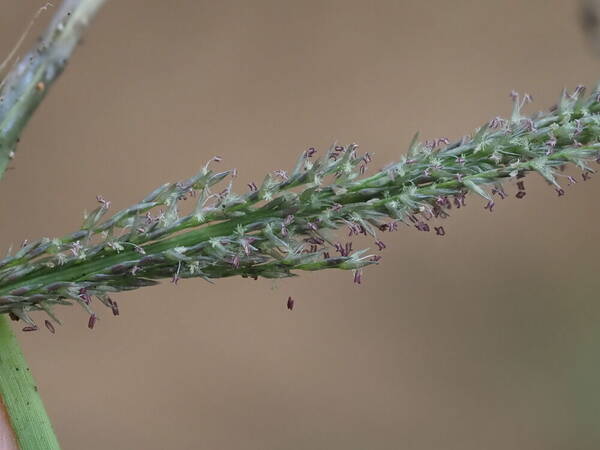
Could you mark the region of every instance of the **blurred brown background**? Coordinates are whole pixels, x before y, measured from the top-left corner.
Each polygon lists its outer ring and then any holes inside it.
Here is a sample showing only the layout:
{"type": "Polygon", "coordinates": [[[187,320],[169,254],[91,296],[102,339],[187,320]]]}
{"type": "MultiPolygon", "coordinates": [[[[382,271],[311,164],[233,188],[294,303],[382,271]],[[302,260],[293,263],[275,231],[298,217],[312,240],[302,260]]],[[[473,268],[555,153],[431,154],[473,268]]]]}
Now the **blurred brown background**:
{"type": "MultiPolygon", "coordinates": [[[[560,198],[538,178],[529,177],[527,198],[506,200],[490,215],[476,197],[446,223],[447,237],[407,230],[385,237],[388,245],[382,265],[369,269],[360,288],[348,272],[307,273],[296,279],[279,282],[224,279],[213,285],[194,280],[118,295],[122,316],[114,319],[105,308],[95,331],[86,329],[87,317],[78,307],[59,310],[65,324],[54,337],[44,332],[19,334],[64,449],[512,449],[596,449],[600,447],[600,282],[598,275],[600,178],[576,185],[560,198]],[[288,294],[297,299],[293,313],[284,308],[288,294]]],[[[0,249],[27,238],[62,235],[79,227],[83,210],[93,208],[98,193],[113,201],[114,209],[133,203],[159,184],[188,177],[215,154],[224,157],[223,166],[240,168],[239,190],[271,170],[292,166],[297,154],[309,146],[326,147],[333,141],[360,143],[362,150],[376,153],[376,167],[400,157],[416,129],[424,139],[445,136],[456,139],[492,117],[510,113],[510,89],[532,93],[536,101],[530,111],[551,107],[562,88],[600,80],[600,61],[589,51],[578,21],[577,2],[564,0],[454,1],[184,1],[132,0],[109,2],[88,33],[85,42],[26,130],[14,165],[0,184],[0,249]]],[[[42,0],[1,0],[0,55],[6,55],[42,0]]]]}

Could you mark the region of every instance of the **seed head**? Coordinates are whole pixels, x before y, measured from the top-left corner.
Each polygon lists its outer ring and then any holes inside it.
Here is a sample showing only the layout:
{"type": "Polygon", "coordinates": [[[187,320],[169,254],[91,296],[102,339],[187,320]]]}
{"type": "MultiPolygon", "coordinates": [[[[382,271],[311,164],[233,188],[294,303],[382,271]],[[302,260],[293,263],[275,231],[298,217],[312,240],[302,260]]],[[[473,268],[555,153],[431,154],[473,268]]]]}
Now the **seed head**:
{"type": "MultiPolygon", "coordinates": [[[[564,95],[554,112],[525,117],[521,113],[522,106],[531,101],[531,96],[513,93],[513,114],[509,120],[497,117],[474,133],[451,144],[446,138],[437,138],[423,144],[413,141],[406,156],[369,177],[361,177],[372,158],[370,154],[359,155],[356,145],[336,146],[319,160],[314,146],[304,151],[292,171],[277,170],[267,175],[260,186],[253,182],[248,184],[249,192],[235,194],[230,178],[223,187],[217,184],[237,171],[215,173],[206,166],[195,176],[178,183],[167,183],[133,206],[118,212],[110,219],[101,218],[111,204],[100,195],[95,199],[101,204],[86,220],[82,229],[60,239],[24,243],[16,253],[0,260],[0,313],[12,311],[11,318],[21,318],[29,328],[34,326],[26,311],[48,307],[74,299],[91,314],[88,324],[92,328],[97,318],[90,308],[92,295],[118,315],[117,303],[105,297],[107,293],[155,284],[157,280],[170,278],[174,284],[182,277],[201,277],[208,281],[237,274],[247,278],[278,278],[292,276],[299,270],[334,268],[353,270],[353,283],[362,284],[362,268],[380,260],[380,255],[364,255],[364,250],[354,251],[352,242],[336,243],[335,231],[355,237],[373,236],[376,248],[381,251],[387,247],[375,232],[396,231],[399,223],[440,236],[446,235],[444,227],[432,221],[447,218],[451,211],[464,207],[467,193],[475,193],[485,199],[485,210],[493,211],[495,198],[506,199],[504,184],[515,177],[518,200],[526,196],[523,178],[527,172],[538,172],[561,196],[565,193],[555,179],[565,176],[572,185],[576,178],[559,172],[572,163],[582,170],[581,179],[588,180],[592,172],[587,165],[594,160],[600,161],[600,112],[596,93],[584,101],[580,100],[583,90],[579,86],[572,95],[564,95]],[[185,216],[180,210],[180,202],[196,196],[194,213],[185,216]]],[[[220,162],[216,156],[210,162],[220,162]]]]}

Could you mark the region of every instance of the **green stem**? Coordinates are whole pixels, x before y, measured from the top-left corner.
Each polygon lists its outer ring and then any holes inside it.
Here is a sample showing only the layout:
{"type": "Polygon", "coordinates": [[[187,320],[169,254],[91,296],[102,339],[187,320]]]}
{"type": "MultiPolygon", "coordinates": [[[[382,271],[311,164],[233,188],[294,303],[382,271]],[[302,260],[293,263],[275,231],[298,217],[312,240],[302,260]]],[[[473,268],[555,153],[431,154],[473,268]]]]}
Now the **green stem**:
{"type": "Polygon", "coordinates": [[[21,450],[45,450],[60,449],[59,445],[46,412],[37,387],[6,315],[0,315],[0,395],[7,411],[21,450]]]}
{"type": "Polygon", "coordinates": [[[29,120],[49,89],[59,77],[80,40],[87,26],[105,0],[65,0],[58,9],[39,44],[21,59],[7,75],[0,90],[0,180],[3,175],[10,160],[14,158],[17,144],[21,134],[29,120]]]}

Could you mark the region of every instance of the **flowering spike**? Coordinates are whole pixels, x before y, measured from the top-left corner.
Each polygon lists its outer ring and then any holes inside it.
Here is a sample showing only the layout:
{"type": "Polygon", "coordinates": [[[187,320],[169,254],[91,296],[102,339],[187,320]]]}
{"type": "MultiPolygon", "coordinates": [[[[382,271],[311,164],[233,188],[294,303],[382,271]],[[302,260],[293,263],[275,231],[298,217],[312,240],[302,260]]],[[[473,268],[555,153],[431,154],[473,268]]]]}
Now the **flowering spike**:
{"type": "Polygon", "coordinates": [[[372,158],[369,154],[360,155],[356,145],[342,146],[334,144],[323,159],[318,159],[312,147],[302,153],[294,170],[289,175],[283,171],[270,172],[259,188],[254,182],[248,184],[251,193],[235,194],[232,180],[225,180],[233,171],[214,173],[207,165],[194,176],[178,183],[166,183],[137,204],[117,212],[107,221],[100,217],[108,208],[109,202],[98,195],[99,208],[87,216],[83,229],[59,238],[29,241],[0,260],[0,313],[9,313],[29,327],[35,327],[29,311],[44,310],[53,320],[52,307],[77,302],[91,315],[87,325],[94,325],[98,317],[90,308],[93,296],[118,316],[118,305],[107,295],[154,284],[169,277],[176,284],[180,278],[199,277],[207,281],[237,275],[248,278],[280,278],[294,276],[297,271],[335,268],[354,271],[354,283],[362,284],[362,267],[379,262],[380,256],[352,249],[358,242],[336,243],[335,231],[355,237],[372,236],[377,249],[383,250],[385,245],[377,236],[378,232],[398,230],[398,223],[440,236],[446,235],[444,227],[433,222],[448,217],[450,210],[464,208],[467,193],[474,193],[485,199],[485,209],[492,211],[496,197],[506,198],[503,183],[515,178],[518,200],[526,197],[525,185],[521,178],[528,172],[537,172],[553,186],[560,197],[565,193],[555,179],[560,176],[574,182],[576,178],[560,173],[569,163],[578,166],[585,181],[591,177],[590,161],[600,160],[600,98],[597,91],[583,100],[583,89],[578,86],[573,94],[564,94],[559,110],[527,118],[521,116],[522,107],[532,99],[526,94],[521,98],[515,92],[512,121],[496,118],[479,128],[473,136],[451,143],[446,138],[438,138],[423,146],[414,137],[408,155],[369,176],[360,176],[372,158]],[[194,197],[196,204],[191,214],[180,217],[181,201],[194,197]],[[226,186],[213,187],[222,181],[226,186]]]}

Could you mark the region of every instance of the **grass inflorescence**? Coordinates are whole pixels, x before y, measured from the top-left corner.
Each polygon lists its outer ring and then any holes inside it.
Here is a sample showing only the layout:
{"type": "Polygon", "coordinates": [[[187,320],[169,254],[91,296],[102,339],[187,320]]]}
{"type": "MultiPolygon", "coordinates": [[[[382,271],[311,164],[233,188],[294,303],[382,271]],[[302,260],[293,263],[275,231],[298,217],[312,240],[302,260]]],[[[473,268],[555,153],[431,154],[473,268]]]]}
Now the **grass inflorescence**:
{"type": "MultiPolygon", "coordinates": [[[[352,270],[355,283],[361,283],[363,267],[377,263],[385,244],[380,238],[381,233],[397,230],[400,223],[442,236],[447,232],[438,220],[448,216],[448,210],[465,206],[465,197],[472,192],[483,198],[485,208],[492,212],[497,198],[506,198],[505,183],[514,178],[517,189],[515,197],[521,200],[526,194],[523,178],[528,172],[538,172],[561,197],[576,178],[561,172],[569,163],[580,169],[582,179],[587,179],[594,170],[588,165],[600,157],[600,89],[584,97],[584,87],[578,86],[571,94],[564,90],[558,104],[548,111],[529,117],[522,115],[521,109],[532,97],[512,93],[514,107],[510,118],[495,118],[459,141],[451,143],[445,138],[420,143],[415,136],[405,157],[370,176],[365,176],[365,169],[372,159],[368,153],[360,154],[356,145],[332,146],[320,159],[314,147],[304,151],[290,173],[280,170],[268,174],[260,184],[249,183],[247,193],[239,194],[232,189],[236,170],[217,172],[210,168],[220,161],[216,156],[195,176],[178,183],[168,183],[155,190],[140,202],[105,219],[111,203],[99,196],[97,208],[86,216],[80,230],[61,238],[44,238],[31,243],[25,242],[18,251],[0,261],[0,313],[9,313],[13,319],[26,321],[26,332],[39,329],[29,313],[38,310],[44,311],[58,324],[52,310],[55,305],[79,303],[89,314],[88,326],[92,329],[98,319],[92,305],[94,298],[118,315],[118,305],[110,296],[117,292],[152,285],[162,278],[176,283],[183,278],[199,277],[208,280],[232,276],[278,278],[293,276],[295,271],[309,271],[334,268],[352,270]],[[375,250],[353,249],[352,236],[371,236],[375,250]],[[195,207],[187,214],[182,214],[183,200],[194,201],[195,207]],[[347,236],[341,237],[341,228],[347,236]]],[[[51,320],[44,320],[51,333],[55,330],[51,320]]]]}

